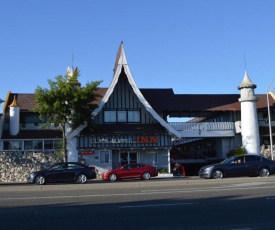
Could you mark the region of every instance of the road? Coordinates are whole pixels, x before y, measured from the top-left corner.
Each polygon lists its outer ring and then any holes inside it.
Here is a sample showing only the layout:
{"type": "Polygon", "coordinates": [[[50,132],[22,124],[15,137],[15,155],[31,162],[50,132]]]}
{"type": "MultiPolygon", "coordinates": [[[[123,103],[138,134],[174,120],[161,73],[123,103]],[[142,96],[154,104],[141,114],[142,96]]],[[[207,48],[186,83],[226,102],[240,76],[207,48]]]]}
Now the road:
{"type": "Polygon", "coordinates": [[[34,229],[39,230],[48,229],[52,230],[57,229],[153,229],[244,229],[275,229],[275,175],[267,178],[250,177],[215,180],[208,180],[191,177],[172,179],[152,179],[148,181],[136,180],[127,181],[109,182],[94,180],[86,184],[50,184],[42,186],[20,183],[0,184],[0,217],[1,229],[34,229]]]}

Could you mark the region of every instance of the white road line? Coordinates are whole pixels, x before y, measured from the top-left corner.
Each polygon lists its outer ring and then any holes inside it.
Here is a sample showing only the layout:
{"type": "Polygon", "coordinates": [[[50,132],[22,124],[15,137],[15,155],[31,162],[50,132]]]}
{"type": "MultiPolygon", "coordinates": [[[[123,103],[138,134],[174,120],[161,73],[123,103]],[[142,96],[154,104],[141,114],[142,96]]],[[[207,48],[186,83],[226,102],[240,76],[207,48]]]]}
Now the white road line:
{"type": "Polygon", "coordinates": [[[198,192],[206,192],[221,191],[240,190],[244,190],[249,189],[253,187],[259,189],[274,188],[274,186],[265,186],[259,187],[252,185],[254,186],[234,187],[229,186],[227,187],[218,187],[191,189],[179,189],[159,190],[144,190],[140,192],[129,193],[113,194],[95,194],[85,195],[65,196],[60,196],[30,197],[12,197],[0,198],[0,203],[1,201],[12,200],[28,200],[49,199],[53,199],[72,198],[80,198],[78,199],[93,197],[105,197],[128,196],[135,195],[133,196],[140,195],[160,194],[179,193],[191,193],[195,191],[198,192]]]}
{"type": "Polygon", "coordinates": [[[140,208],[149,207],[153,207],[168,206],[174,206],[183,205],[187,205],[196,204],[194,203],[172,203],[174,204],[170,203],[172,204],[163,204],[147,205],[143,205],[127,206],[121,206],[118,208],[140,208]]]}

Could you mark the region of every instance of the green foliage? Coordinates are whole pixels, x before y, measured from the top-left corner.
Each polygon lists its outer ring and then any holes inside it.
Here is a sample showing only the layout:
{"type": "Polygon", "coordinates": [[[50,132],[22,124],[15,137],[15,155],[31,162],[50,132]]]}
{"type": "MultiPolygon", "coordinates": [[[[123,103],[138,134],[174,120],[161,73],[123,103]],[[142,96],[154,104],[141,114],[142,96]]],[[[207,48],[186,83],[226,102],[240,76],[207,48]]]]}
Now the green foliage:
{"type": "Polygon", "coordinates": [[[43,88],[38,86],[35,91],[35,96],[36,106],[33,111],[39,113],[40,119],[46,121],[44,128],[45,127],[49,127],[52,122],[56,126],[60,125],[62,129],[63,135],[63,148],[65,155],[65,160],[67,160],[66,138],[65,133],[65,125],[69,125],[73,129],[77,127],[82,124],[92,125],[93,122],[91,114],[93,110],[98,106],[95,102],[98,98],[97,90],[99,85],[103,81],[88,82],[85,87],[80,87],[80,83],[78,81],[78,77],[80,76],[78,68],[70,70],[70,68],[64,76],[59,75],[53,80],[48,80],[49,88],[43,88]]]}
{"type": "Polygon", "coordinates": [[[60,151],[56,151],[56,155],[54,157],[55,162],[62,162],[63,161],[65,157],[64,154],[64,150],[58,150],[60,151]]]}
{"type": "Polygon", "coordinates": [[[159,173],[168,173],[168,172],[167,168],[161,168],[160,170],[159,168],[159,173]]]}
{"type": "Polygon", "coordinates": [[[244,148],[240,147],[239,147],[235,149],[230,151],[230,152],[227,153],[227,157],[229,157],[237,155],[241,155],[246,154],[246,152],[244,148]]]}

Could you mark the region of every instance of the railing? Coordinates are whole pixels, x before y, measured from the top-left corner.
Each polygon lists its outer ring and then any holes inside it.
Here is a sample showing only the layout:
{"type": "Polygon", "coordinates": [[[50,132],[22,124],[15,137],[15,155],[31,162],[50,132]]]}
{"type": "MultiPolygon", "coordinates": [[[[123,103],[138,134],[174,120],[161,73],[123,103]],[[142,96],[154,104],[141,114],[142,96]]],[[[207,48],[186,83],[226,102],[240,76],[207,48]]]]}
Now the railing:
{"type": "Polygon", "coordinates": [[[169,123],[172,127],[178,131],[190,132],[193,131],[216,131],[229,130],[233,130],[235,129],[234,122],[194,122],[196,123],[188,122],[169,122],[169,123]]]}

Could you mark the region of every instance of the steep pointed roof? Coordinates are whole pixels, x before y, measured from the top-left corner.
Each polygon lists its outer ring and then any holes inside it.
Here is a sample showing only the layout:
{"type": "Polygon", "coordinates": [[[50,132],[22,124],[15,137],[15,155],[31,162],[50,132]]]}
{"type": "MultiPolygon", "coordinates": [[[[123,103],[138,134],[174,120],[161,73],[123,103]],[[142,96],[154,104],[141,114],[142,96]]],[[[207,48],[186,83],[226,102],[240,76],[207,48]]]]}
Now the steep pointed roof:
{"type": "Polygon", "coordinates": [[[100,112],[104,105],[106,103],[113,92],[118,80],[123,67],[125,73],[130,84],[133,89],[134,92],[137,96],[140,101],[144,106],[149,113],[165,128],[171,133],[175,135],[176,136],[180,137],[181,135],[179,132],[172,127],[158,115],[141,93],[134,80],[130,71],[124,50],[123,42],[121,42],[117,54],[114,69],[114,73],[112,81],[107,91],[95,110],[93,111],[92,116],[95,116],[100,112]]]}
{"type": "Polygon", "coordinates": [[[253,84],[248,75],[246,71],[245,72],[244,77],[242,82],[240,86],[238,88],[239,90],[243,88],[254,88],[258,87],[254,84],[253,84]]]}
{"type": "Polygon", "coordinates": [[[20,106],[17,101],[16,97],[14,94],[14,98],[12,102],[9,107],[20,107],[20,106]]]}

